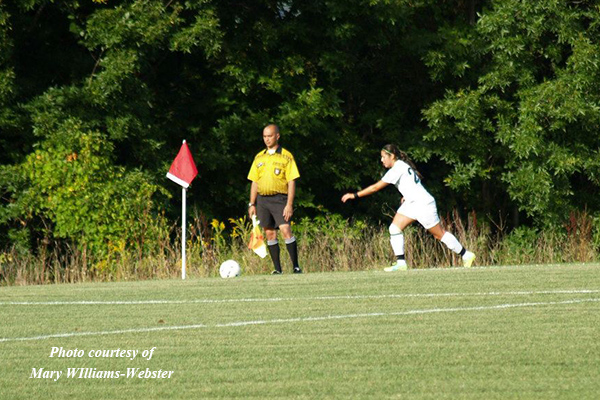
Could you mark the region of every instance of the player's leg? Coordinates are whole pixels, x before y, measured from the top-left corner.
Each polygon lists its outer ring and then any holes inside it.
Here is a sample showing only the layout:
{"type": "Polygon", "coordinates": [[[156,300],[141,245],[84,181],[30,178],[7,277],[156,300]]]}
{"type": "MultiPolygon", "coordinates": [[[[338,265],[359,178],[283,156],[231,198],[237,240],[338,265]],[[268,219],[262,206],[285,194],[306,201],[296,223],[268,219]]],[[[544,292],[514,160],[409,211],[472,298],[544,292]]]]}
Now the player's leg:
{"type": "Polygon", "coordinates": [[[409,225],[415,221],[414,219],[400,213],[397,213],[389,227],[390,239],[391,246],[396,257],[395,263],[391,266],[384,269],[387,272],[392,272],[400,270],[407,270],[407,265],[405,259],[403,230],[409,225]]]}
{"type": "Polygon", "coordinates": [[[471,252],[466,250],[454,235],[447,231],[439,223],[427,230],[438,240],[445,244],[449,249],[462,257],[463,261],[463,265],[468,268],[471,267],[473,262],[475,258],[475,254],[471,252]]]}

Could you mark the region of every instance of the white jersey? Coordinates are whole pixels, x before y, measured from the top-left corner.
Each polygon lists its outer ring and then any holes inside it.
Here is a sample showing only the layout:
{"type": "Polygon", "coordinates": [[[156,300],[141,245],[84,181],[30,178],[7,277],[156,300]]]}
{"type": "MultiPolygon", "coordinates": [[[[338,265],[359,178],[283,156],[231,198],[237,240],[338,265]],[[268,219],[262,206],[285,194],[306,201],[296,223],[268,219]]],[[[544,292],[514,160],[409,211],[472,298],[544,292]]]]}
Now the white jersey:
{"type": "Polygon", "coordinates": [[[415,202],[427,204],[434,202],[434,199],[421,183],[420,179],[416,173],[408,164],[398,159],[394,164],[393,167],[388,170],[381,180],[387,183],[394,185],[399,191],[405,199],[405,202],[415,202]]]}

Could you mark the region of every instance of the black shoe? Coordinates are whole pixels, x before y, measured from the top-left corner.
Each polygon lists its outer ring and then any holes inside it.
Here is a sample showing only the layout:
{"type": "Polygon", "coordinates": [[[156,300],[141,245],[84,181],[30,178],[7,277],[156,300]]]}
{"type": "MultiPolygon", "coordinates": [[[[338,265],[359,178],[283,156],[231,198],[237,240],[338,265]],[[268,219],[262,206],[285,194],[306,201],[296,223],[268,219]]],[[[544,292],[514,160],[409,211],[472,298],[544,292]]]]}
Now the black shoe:
{"type": "Polygon", "coordinates": [[[301,269],[298,267],[297,267],[293,269],[293,273],[296,274],[301,274],[303,273],[301,269]]]}
{"type": "Polygon", "coordinates": [[[278,270],[274,270],[270,273],[273,275],[278,275],[282,274],[282,271],[278,270]]]}

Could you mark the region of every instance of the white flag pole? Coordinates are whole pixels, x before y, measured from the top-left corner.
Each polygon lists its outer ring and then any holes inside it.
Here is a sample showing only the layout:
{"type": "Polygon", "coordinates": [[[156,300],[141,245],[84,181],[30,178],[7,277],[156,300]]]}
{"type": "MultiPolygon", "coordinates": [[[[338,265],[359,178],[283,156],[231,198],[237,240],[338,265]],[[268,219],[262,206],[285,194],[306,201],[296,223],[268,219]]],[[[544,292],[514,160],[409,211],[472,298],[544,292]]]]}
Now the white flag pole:
{"type": "Polygon", "coordinates": [[[186,276],[186,189],[182,187],[182,280],[185,280],[186,276]]]}
{"type": "MultiPolygon", "coordinates": [[[[182,188],[182,251],[182,280],[186,280],[186,188],[182,188]]],[[[186,140],[183,140],[183,144],[185,144],[186,140]]]]}

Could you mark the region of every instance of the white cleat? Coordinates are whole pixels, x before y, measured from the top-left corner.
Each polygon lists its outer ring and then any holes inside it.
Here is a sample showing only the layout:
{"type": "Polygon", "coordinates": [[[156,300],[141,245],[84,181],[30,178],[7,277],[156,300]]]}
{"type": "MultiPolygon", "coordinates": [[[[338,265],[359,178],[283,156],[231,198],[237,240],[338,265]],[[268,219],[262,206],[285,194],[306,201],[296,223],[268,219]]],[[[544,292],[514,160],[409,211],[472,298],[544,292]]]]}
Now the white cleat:
{"type": "Polygon", "coordinates": [[[473,266],[472,265],[476,257],[475,254],[469,251],[466,251],[464,255],[462,257],[463,261],[463,265],[465,268],[469,268],[473,266]]]}
{"type": "Polygon", "coordinates": [[[409,268],[408,267],[405,260],[397,260],[396,263],[391,266],[384,269],[385,272],[393,272],[402,270],[406,270],[409,268]]]}

